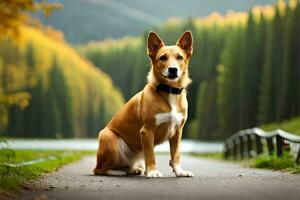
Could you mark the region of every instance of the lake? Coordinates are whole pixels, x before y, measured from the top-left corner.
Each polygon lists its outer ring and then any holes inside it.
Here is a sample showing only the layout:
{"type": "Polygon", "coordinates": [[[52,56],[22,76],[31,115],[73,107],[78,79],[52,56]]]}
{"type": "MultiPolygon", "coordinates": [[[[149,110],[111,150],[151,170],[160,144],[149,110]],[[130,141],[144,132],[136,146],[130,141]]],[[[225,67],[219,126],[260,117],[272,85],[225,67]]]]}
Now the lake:
{"type": "MultiPolygon", "coordinates": [[[[43,149],[64,150],[97,150],[98,144],[96,139],[7,139],[7,144],[2,144],[10,148],[15,149],[43,149]]],[[[223,151],[223,142],[204,142],[184,139],[181,143],[181,153],[215,153],[223,151]]],[[[169,146],[168,141],[164,143],[159,145],[155,147],[155,151],[160,153],[164,153],[169,152],[169,146]]]]}

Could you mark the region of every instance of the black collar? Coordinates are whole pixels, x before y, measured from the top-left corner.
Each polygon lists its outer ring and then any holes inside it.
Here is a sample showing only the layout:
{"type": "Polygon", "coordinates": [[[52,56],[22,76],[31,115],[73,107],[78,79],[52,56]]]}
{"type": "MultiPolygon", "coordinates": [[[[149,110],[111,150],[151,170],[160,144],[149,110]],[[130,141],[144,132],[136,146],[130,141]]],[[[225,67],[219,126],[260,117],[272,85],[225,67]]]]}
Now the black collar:
{"type": "Polygon", "coordinates": [[[168,86],[170,85],[162,84],[160,82],[160,84],[156,86],[156,90],[157,92],[162,91],[169,93],[176,94],[178,95],[181,94],[181,93],[184,88],[179,88],[168,86]]]}

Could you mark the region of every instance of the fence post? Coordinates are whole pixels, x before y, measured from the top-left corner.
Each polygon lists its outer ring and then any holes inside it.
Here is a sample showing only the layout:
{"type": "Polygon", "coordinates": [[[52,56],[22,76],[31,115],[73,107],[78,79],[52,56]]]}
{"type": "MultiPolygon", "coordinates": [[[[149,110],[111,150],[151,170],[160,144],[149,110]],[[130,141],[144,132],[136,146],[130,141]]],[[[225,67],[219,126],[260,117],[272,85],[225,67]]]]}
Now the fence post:
{"type": "Polygon", "coordinates": [[[237,159],[237,144],[235,139],[233,139],[232,143],[233,141],[233,155],[234,159],[237,159]]]}
{"type": "Polygon", "coordinates": [[[255,135],[256,147],[256,151],[257,155],[261,154],[262,152],[262,143],[260,137],[261,136],[255,135]]]}
{"type": "Polygon", "coordinates": [[[234,152],[235,154],[234,149],[234,144],[232,139],[229,144],[230,152],[229,150],[229,155],[231,159],[235,159],[235,157],[234,152]]]}
{"type": "Polygon", "coordinates": [[[269,138],[266,138],[267,144],[269,155],[272,155],[274,152],[274,150],[273,137],[269,138]]]}
{"type": "Polygon", "coordinates": [[[229,146],[227,141],[225,141],[224,148],[224,155],[225,159],[228,159],[229,155],[229,146]]]}
{"type": "Polygon", "coordinates": [[[296,159],[296,163],[299,164],[300,164],[300,148],[299,146],[297,155],[296,159]]]}
{"type": "Polygon", "coordinates": [[[251,153],[252,145],[251,135],[249,133],[247,136],[247,151],[249,159],[251,157],[252,157],[251,153]]]}
{"type": "Polygon", "coordinates": [[[243,159],[244,157],[244,143],[243,136],[239,136],[240,146],[240,158],[243,159]]]}
{"type": "Polygon", "coordinates": [[[277,155],[278,157],[282,157],[283,155],[283,145],[284,141],[282,137],[279,135],[277,135],[276,138],[276,143],[277,151],[277,155]]]}

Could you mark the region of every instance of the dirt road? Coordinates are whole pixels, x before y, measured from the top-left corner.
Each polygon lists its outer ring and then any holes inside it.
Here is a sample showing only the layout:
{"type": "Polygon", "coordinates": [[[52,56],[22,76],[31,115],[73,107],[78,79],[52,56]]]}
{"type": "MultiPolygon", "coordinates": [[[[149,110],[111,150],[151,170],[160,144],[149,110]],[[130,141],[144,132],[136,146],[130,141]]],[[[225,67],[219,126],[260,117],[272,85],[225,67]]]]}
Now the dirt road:
{"type": "Polygon", "coordinates": [[[93,176],[91,172],[95,161],[94,157],[87,157],[76,163],[64,167],[57,172],[47,175],[43,178],[34,184],[40,188],[33,191],[27,191],[21,194],[20,199],[76,199],[80,200],[97,199],[113,200],[117,199],[140,200],[157,200],[166,199],[170,200],[183,199],[262,199],[278,199],[282,200],[295,199],[300,200],[300,175],[264,170],[245,168],[235,164],[225,162],[206,159],[201,159],[188,156],[182,157],[183,168],[190,170],[194,173],[195,177],[191,178],[176,178],[168,165],[169,156],[164,155],[157,156],[158,169],[164,174],[165,178],[154,179],[150,179],[140,176],[110,177],[100,176],[93,176]]]}

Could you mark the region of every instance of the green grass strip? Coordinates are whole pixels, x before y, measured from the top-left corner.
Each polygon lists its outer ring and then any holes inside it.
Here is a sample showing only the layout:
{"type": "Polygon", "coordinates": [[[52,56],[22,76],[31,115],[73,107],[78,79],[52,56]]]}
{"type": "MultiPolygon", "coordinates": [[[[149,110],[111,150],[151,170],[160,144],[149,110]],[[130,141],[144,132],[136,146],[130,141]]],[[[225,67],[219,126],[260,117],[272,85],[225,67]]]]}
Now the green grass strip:
{"type": "Polygon", "coordinates": [[[240,160],[225,160],[223,154],[221,153],[216,153],[196,154],[190,154],[197,157],[213,159],[237,163],[247,167],[260,168],[284,171],[297,174],[300,173],[300,164],[297,164],[292,156],[287,152],[285,152],[283,156],[284,157],[277,157],[277,155],[273,155],[263,154],[253,158],[240,160]]]}
{"type": "Polygon", "coordinates": [[[20,189],[22,185],[26,182],[40,177],[43,173],[52,172],[56,170],[60,167],[64,165],[78,160],[83,156],[92,153],[87,151],[69,151],[47,150],[13,150],[15,151],[4,149],[6,150],[0,150],[0,192],[13,191],[20,189]],[[23,165],[19,163],[35,160],[39,159],[45,159],[43,162],[38,162],[33,164],[27,165],[23,165]],[[15,167],[6,166],[7,164],[17,165],[15,167]],[[48,157],[56,159],[47,159],[48,157]]]}
{"type": "Polygon", "coordinates": [[[255,158],[251,159],[253,161],[250,163],[252,167],[260,168],[264,168],[276,170],[280,170],[287,171],[293,173],[300,173],[300,164],[297,164],[294,159],[289,153],[286,153],[282,156],[284,157],[278,157],[275,155],[261,155],[255,158]]]}

